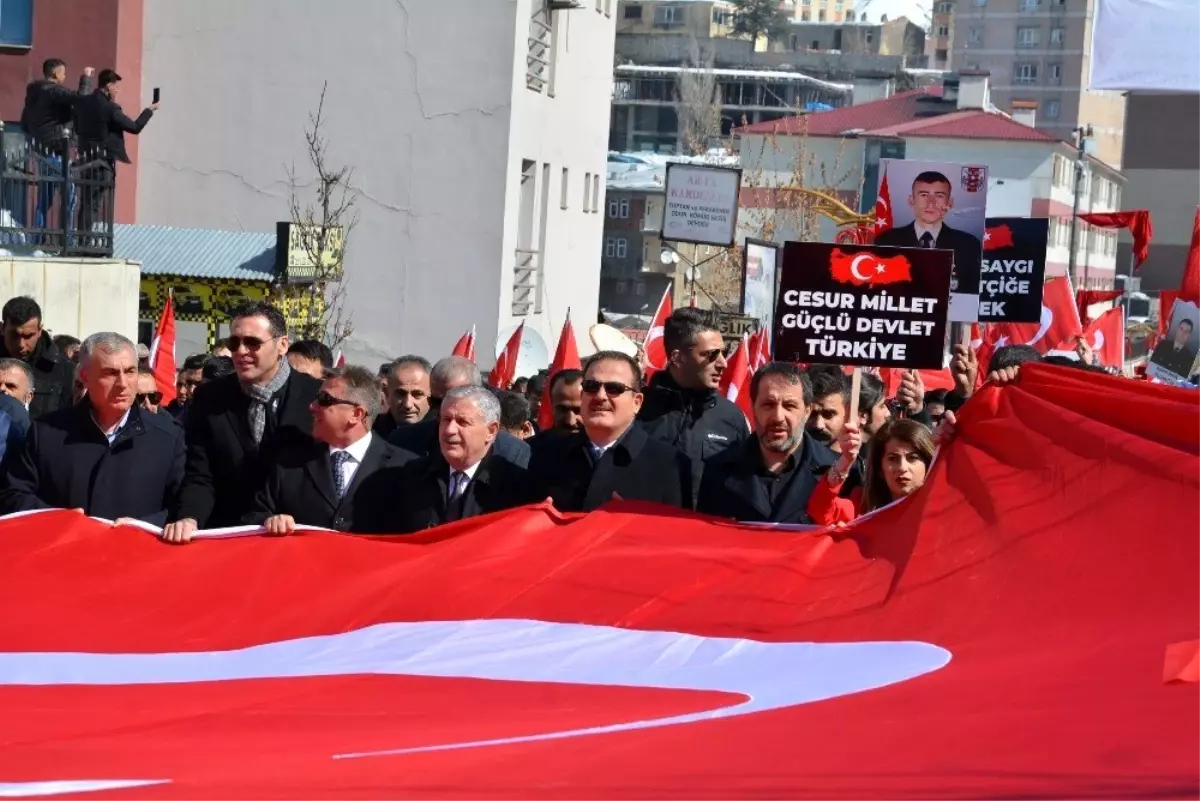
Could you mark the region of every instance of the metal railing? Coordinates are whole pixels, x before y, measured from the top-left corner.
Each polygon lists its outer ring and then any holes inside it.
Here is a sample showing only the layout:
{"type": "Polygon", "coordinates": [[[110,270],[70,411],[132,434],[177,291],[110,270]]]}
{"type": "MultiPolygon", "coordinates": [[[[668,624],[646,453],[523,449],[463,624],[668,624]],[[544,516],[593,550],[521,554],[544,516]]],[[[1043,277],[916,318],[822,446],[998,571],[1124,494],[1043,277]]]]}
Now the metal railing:
{"type": "Polygon", "coordinates": [[[111,163],[97,151],[80,151],[67,139],[56,148],[28,138],[5,136],[3,162],[0,172],[0,247],[10,251],[57,256],[109,258],[113,255],[113,228],[115,193],[115,175],[111,163]]]}
{"type": "Polygon", "coordinates": [[[544,7],[531,17],[528,40],[526,81],[528,88],[538,92],[544,92],[548,83],[548,73],[550,66],[550,50],[552,29],[548,10],[544,7]]]}

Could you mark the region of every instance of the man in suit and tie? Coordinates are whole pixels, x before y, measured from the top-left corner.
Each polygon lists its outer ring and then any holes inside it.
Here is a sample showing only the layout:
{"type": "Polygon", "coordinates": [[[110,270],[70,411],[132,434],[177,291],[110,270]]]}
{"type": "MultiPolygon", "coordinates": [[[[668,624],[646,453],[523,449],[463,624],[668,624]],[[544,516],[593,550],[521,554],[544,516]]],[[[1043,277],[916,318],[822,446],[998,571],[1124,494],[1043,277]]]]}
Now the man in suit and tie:
{"type": "Polygon", "coordinates": [[[914,223],[884,231],[875,238],[875,244],[888,246],[931,249],[946,249],[954,251],[954,269],[951,290],[952,294],[978,295],[982,243],[977,237],[967,232],[952,228],[943,221],[954,205],[951,182],[944,174],[934,171],[926,171],[917,175],[912,185],[911,195],[906,199],[914,214],[914,223]]]}
{"type": "Polygon", "coordinates": [[[262,525],[268,534],[292,534],[298,525],[361,533],[389,533],[389,510],[401,485],[396,472],[405,460],[403,453],[372,432],[372,423],[382,410],[375,373],[357,365],[334,369],[330,378],[324,381],[311,406],[313,440],[295,444],[278,454],[255,498],[254,509],[243,518],[244,523],[262,525]]]}
{"type": "Polygon", "coordinates": [[[551,500],[556,508],[563,511],[590,511],[615,498],[653,502],[688,509],[692,500],[690,459],[675,447],[649,435],[635,422],[643,401],[641,370],[633,357],[617,351],[602,351],[589,358],[582,383],[583,430],[535,449],[530,464],[529,501],[551,500]]]}
{"type": "Polygon", "coordinates": [[[836,460],[833,451],[813,437],[805,435],[805,426],[813,400],[813,390],[809,378],[801,369],[790,363],[773,362],[757,370],[751,382],[751,395],[755,420],[755,436],[735,448],[730,449],[706,466],[699,495],[698,511],[741,521],[804,524],[812,522],[807,510],[810,497],[820,478],[836,460]]]}
{"type": "Polygon", "coordinates": [[[322,385],[319,380],[292,370],[286,358],[289,343],[285,317],[275,308],[263,302],[248,303],[234,312],[226,345],[233,355],[234,373],[204,383],[196,390],[189,405],[186,423],[187,461],[182,491],[162,538],[169,542],[188,542],[197,529],[237,525],[254,506],[254,494],[275,454],[289,446],[310,441],[312,420],[309,408],[322,385]]]}
{"type": "Polygon", "coordinates": [[[1164,339],[1155,349],[1149,361],[1155,366],[1185,379],[1189,378],[1198,352],[1188,345],[1194,328],[1193,321],[1187,318],[1180,318],[1177,323],[1171,339],[1164,339]]]}
{"type": "Polygon", "coordinates": [[[392,502],[395,533],[408,533],[516,506],[521,502],[525,476],[525,470],[499,457],[494,448],[501,431],[501,403],[489,388],[473,385],[466,385],[449,390],[438,407],[438,449],[403,467],[398,495],[392,502]]]}

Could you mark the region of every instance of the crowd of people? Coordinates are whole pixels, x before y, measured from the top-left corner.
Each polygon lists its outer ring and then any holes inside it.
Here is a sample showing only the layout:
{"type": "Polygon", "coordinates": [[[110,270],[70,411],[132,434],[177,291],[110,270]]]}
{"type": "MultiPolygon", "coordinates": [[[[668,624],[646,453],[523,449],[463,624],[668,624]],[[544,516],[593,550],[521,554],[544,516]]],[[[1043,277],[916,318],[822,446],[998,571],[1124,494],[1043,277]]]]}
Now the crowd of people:
{"type": "MultiPolygon", "coordinates": [[[[3,305],[0,362],[0,428],[8,428],[0,480],[0,513],[63,507],[113,521],[141,520],[161,527],[164,540],[185,543],[199,530],[251,524],[277,535],[308,526],[358,533],[400,534],[547,499],[563,512],[589,512],[614,499],[649,502],[747,522],[839,525],[921,489],[938,438],[953,434],[954,414],[980,383],[974,350],[956,347],[952,367],[956,389],[925,392],[918,372],[905,373],[893,399],[878,376],[863,371],[855,408],[850,375],[840,366],[772,362],[755,371],[750,386],[753,421],[718,391],[727,360],[715,316],[696,308],[677,309],[664,326],[666,369],[653,370],[624,352],[603,351],[588,357],[583,368],[520,379],[507,389],[488,387],[474,362],[454,355],[435,361],[409,354],[374,369],[351,365],[335,367],[330,349],[315,341],[290,342],[281,312],[266,303],[247,304],[232,316],[230,334],[215,353],[189,356],[178,369],[175,400],[164,406],[143,347],[116,333],[51,338],[34,299],[19,296],[3,305]],[[535,428],[547,380],[552,426],[535,428]]],[[[1045,359],[1026,345],[998,348],[987,367],[989,381],[1011,381],[1024,362],[1045,359]]],[[[1086,361],[1063,360],[1067,365],[1089,369],[1086,361]]]]}

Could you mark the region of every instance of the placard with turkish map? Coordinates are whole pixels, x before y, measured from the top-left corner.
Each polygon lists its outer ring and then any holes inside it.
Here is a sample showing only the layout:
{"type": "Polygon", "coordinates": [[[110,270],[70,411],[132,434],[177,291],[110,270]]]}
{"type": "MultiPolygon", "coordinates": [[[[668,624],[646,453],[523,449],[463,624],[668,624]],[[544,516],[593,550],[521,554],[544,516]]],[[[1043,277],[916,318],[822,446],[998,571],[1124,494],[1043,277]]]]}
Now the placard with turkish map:
{"type": "Polygon", "coordinates": [[[915,369],[942,369],[954,251],[806,242],[786,242],[775,317],[773,358],[785,361],[915,369]]]}
{"type": "Polygon", "coordinates": [[[1049,220],[1044,218],[999,217],[987,219],[983,243],[983,258],[981,262],[979,316],[979,322],[1031,323],[1041,321],[1049,220]]]}

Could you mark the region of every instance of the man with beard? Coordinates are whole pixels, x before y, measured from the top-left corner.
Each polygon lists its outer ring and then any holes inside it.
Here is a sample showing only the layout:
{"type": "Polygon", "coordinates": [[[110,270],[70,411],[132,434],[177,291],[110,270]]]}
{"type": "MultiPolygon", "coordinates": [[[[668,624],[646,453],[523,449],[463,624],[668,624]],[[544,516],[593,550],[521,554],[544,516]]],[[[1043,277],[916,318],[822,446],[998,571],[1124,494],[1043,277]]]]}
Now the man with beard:
{"type": "Polygon", "coordinates": [[[538,432],[527,441],[532,449],[544,447],[562,437],[582,431],[582,387],[583,371],[576,369],[564,369],[555,373],[551,379],[550,400],[553,416],[553,426],[538,432]]]}
{"type": "Polygon", "coordinates": [[[698,511],[742,521],[802,524],[812,523],[807,510],[809,499],[821,476],[833,464],[835,456],[829,448],[811,436],[805,436],[805,426],[813,400],[813,390],[808,375],[791,363],[773,362],[755,372],[750,388],[755,422],[755,436],[728,450],[706,466],[699,495],[698,511]]]}

